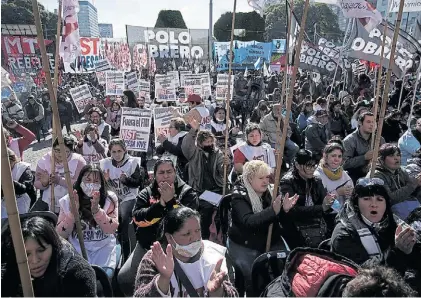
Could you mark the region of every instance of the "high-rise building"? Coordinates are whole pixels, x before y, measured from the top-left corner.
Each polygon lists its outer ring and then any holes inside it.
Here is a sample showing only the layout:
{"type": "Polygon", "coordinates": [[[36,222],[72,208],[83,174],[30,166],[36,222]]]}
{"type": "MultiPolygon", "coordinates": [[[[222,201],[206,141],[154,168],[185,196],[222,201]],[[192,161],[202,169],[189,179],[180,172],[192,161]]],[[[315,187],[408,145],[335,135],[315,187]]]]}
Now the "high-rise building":
{"type": "Polygon", "coordinates": [[[79,32],[81,37],[99,37],[98,16],[96,7],[88,1],[79,1],[79,5],[80,7],[78,15],[79,28],[79,32]]]}
{"type": "Polygon", "coordinates": [[[100,36],[102,38],[113,38],[113,25],[111,24],[99,23],[101,24],[98,24],[100,36]]]}

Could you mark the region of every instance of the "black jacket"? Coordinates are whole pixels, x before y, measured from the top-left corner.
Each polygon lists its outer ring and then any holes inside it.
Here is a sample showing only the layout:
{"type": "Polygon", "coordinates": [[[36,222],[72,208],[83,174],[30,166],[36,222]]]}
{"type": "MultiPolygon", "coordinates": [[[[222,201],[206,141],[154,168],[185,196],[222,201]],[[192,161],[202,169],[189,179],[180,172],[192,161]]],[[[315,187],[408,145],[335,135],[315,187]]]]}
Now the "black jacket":
{"type": "Polygon", "coordinates": [[[181,205],[197,210],[199,206],[199,201],[197,192],[181,180],[176,181],[176,198],[167,203],[165,207],[161,205],[159,201],[160,195],[157,187],[156,182],[142,190],[137,196],[135,205],[132,212],[133,218],[136,225],[136,237],[139,244],[144,248],[148,250],[154,241],[158,240],[158,231],[161,220],[169,211],[181,205]]]}
{"type": "Polygon", "coordinates": [[[396,143],[404,132],[406,131],[407,127],[403,127],[400,121],[395,120],[391,119],[386,119],[383,124],[382,137],[385,139],[386,143],[396,143]]]}
{"type": "Polygon", "coordinates": [[[231,203],[232,211],[231,209],[232,224],[228,231],[229,239],[240,245],[263,253],[265,250],[269,226],[273,223],[272,240],[272,245],[275,245],[281,241],[281,229],[279,223],[279,218],[285,215],[282,208],[280,213],[276,215],[271,203],[272,197],[268,190],[262,195],[262,203],[263,211],[256,213],[253,212],[251,202],[246,189],[243,185],[239,183],[234,188],[231,203]]]}
{"type": "MultiPolygon", "coordinates": [[[[43,277],[41,278],[34,278],[32,282],[35,297],[96,297],[96,281],[94,269],[88,263],[64,238],[62,241],[62,248],[58,254],[52,256],[50,263],[43,277]]],[[[19,274],[16,267],[16,271],[6,263],[2,263],[2,278],[1,297],[8,297],[23,296],[22,288],[20,283],[19,274]]],[[[2,262],[7,261],[2,259],[2,262]]]]}

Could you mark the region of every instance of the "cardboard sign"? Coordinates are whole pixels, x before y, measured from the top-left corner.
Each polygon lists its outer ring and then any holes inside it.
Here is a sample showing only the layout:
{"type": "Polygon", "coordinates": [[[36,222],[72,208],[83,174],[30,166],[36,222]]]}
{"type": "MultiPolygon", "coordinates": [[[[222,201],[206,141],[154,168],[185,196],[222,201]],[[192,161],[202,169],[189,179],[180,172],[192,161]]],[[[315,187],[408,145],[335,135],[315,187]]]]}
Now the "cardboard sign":
{"type": "Polygon", "coordinates": [[[98,81],[99,84],[104,85],[106,84],[106,72],[96,72],[96,74],[98,81]]]}
{"type": "Polygon", "coordinates": [[[91,101],[92,97],[89,87],[86,83],[84,85],[70,89],[70,93],[73,100],[77,109],[80,114],[83,113],[85,106],[91,101]]]}
{"type": "Polygon", "coordinates": [[[126,79],[126,81],[125,81],[127,89],[134,91],[137,91],[139,87],[139,81],[138,83],[137,73],[135,72],[130,72],[125,75],[126,79]]]}
{"type": "Polygon", "coordinates": [[[131,150],[135,151],[146,152],[148,151],[150,131],[152,112],[150,109],[136,109],[124,107],[122,109],[122,113],[120,129],[120,137],[124,140],[126,144],[127,150],[131,150]]]}
{"type": "Polygon", "coordinates": [[[102,72],[107,71],[112,69],[112,68],[108,60],[107,59],[103,59],[95,62],[95,71],[98,72],[102,72]]]}
{"type": "Polygon", "coordinates": [[[170,107],[156,107],[154,110],[154,118],[155,142],[155,146],[159,146],[161,144],[158,139],[159,134],[165,134],[163,135],[169,136],[169,128],[171,121],[174,117],[173,115],[172,108],[170,107]]]}
{"type": "Polygon", "coordinates": [[[119,96],[123,95],[124,87],[124,72],[108,71],[106,73],[106,95],[110,95],[119,96]]]}
{"type": "Polygon", "coordinates": [[[176,101],[176,96],[175,83],[173,75],[156,75],[155,78],[155,96],[156,100],[161,102],[164,101],[176,101]]]}
{"type": "MultiPolygon", "coordinates": [[[[229,75],[227,74],[218,74],[217,77],[216,96],[216,100],[219,101],[223,101],[227,99],[228,93],[228,83],[229,75]]],[[[230,98],[231,101],[233,97],[233,95],[234,77],[235,76],[231,75],[230,98]]]]}
{"type": "Polygon", "coordinates": [[[179,88],[180,86],[180,81],[178,71],[170,71],[166,73],[168,74],[166,75],[172,75],[174,79],[175,87],[175,88],[179,88]]]}
{"type": "Polygon", "coordinates": [[[185,75],[192,74],[192,71],[179,71],[180,75],[180,86],[184,86],[184,83],[185,75]]]}
{"type": "Polygon", "coordinates": [[[142,80],[142,79],[138,81],[139,89],[139,97],[144,97],[146,101],[150,101],[150,81],[142,80]]]}
{"type": "Polygon", "coordinates": [[[201,96],[206,98],[210,96],[211,94],[210,77],[209,73],[201,73],[197,74],[185,74],[184,77],[184,85],[182,85],[182,87],[189,86],[191,86],[192,82],[191,80],[194,80],[193,88],[195,89],[194,93],[201,96]],[[198,93],[197,93],[199,89],[200,87],[202,92],[198,93]]]}

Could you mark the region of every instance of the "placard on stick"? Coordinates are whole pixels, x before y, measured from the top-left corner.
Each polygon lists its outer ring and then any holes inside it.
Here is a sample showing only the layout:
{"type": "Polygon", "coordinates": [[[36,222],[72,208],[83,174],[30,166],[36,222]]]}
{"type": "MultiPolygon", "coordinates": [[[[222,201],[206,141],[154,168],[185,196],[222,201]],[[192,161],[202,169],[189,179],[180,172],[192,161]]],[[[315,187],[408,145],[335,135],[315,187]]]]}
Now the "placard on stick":
{"type": "Polygon", "coordinates": [[[138,82],[139,86],[139,97],[145,97],[146,102],[147,101],[150,101],[150,81],[148,81],[140,79],[138,82]]]}
{"type": "Polygon", "coordinates": [[[70,93],[73,100],[77,109],[80,114],[84,111],[86,105],[88,105],[92,98],[92,96],[88,85],[84,83],[84,85],[70,89],[70,93]]]}
{"type": "Polygon", "coordinates": [[[127,89],[131,90],[135,92],[138,91],[139,85],[137,74],[136,72],[129,72],[131,73],[126,73],[125,78],[125,82],[127,89]]]}
{"type": "Polygon", "coordinates": [[[106,95],[116,95],[120,96],[123,95],[124,87],[124,72],[111,71],[107,71],[106,74],[106,95]]]}
{"type": "Polygon", "coordinates": [[[156,75],[155,78],[155,98],[159,101],[176,101],[176,96],[175,83],[173,75],[156,75]]]}
{"type": "Polygon", "coordinates": [[[124,107],[122,109],[122,113],[120,129],[120,137],[124,140],[126,144],[127,150],[131,150],[135,151],[146,152],[148,151],[150,130],[152,113],[151,109],[136,109],[124,107]]]}

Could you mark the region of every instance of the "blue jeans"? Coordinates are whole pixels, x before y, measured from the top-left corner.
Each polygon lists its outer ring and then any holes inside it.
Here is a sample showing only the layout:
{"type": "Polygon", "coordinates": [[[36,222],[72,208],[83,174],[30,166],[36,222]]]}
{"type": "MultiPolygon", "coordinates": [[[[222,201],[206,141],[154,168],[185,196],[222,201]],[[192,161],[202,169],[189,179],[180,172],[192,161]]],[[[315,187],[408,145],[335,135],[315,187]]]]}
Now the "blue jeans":
{"type": "MultiPolygon", "coordinates": [[[[299,146],[288,138],[287,138],[285,143],[284,154],[284,160],[289,164],[291,164],[294,160],[294,158],[296,154],[299,150],[299,146]]],[[[275,149],[278,148],[279,148],[279,144],[271,144],[271,147],[275,149]]]]}

